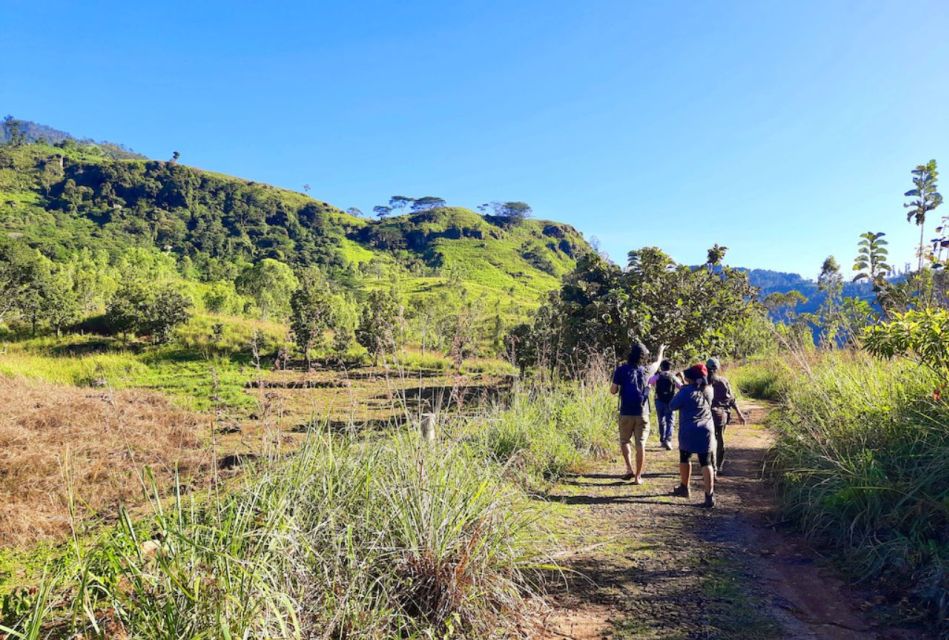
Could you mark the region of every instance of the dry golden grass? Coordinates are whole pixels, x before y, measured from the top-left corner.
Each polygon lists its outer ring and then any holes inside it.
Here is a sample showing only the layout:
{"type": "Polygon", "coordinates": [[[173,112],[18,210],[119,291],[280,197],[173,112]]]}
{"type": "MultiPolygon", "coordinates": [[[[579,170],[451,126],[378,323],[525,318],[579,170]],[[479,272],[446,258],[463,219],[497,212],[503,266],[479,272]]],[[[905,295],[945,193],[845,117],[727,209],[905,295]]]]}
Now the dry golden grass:
{"type": "Polygon", "coordinates": [[[140,502],[143,496],[142,469],[149,467],[161,489],[173,483],[176,466],[184,477],[210,468],[212,454],[202,441],[200,417],[174,406],[162,396],[154,392],[81,389],[22,379],[0,378],[0,497],[0,546],[7,547],[63,538],[70,530],[70,491],[77,518],[84,519],[113,510],[118,504],[140,502]]]}

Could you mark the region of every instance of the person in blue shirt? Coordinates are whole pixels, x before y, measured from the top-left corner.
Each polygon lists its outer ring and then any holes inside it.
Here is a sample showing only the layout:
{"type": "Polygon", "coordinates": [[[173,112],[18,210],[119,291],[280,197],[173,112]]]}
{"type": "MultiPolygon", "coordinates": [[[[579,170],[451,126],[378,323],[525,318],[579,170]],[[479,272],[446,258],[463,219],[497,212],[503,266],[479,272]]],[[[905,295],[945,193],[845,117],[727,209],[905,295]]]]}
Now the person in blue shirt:
{"type": "Polygon", "coordinates": [[[652,364],[646,364],[650,354],[644,343],[638,342],[631,346],[626,362],[615,369],[610,390],[611,394],[620,395],[618,424],[620,447],[627,468],[623,480],[633,480],[633,484],[642,484],[642,477],[645,455],[645,444],[650,431],[649,418],[649,378],[656,372],[663,357],[665,345],[661,345],[657,359],[652,364]],[[631,443],[634,439],[636,444],[636,465],[634,470],[631,461],[631,443]]]}
{"type": "Polygon", "coordinates": [[[663,360],[660,364],[660,370],[649,379],[649,385],[655,389],[654,403],[659,430],[660,446],[667,450],[672,450],[672,438],[674,430],[674,413],[670,405],[671,401],[682,384],[677,376],[671,371],[672,363],[668,360],[663,360]]]}
{"type": "Polygon", "coordinates": [[[687,384],[681,388],[671,402],[671,408],[679,413],[680,485],[673,490],[672,496],[690,498],[691,458],[693,454],[697,456],[702,471],[705,493],[705,507],[710,508],[715,507],[714,484],[715,454],[716,443],[712,410],[713,391],[708,381],[708,372],[705,364],[696,364],[684,372],[687,384]]]}

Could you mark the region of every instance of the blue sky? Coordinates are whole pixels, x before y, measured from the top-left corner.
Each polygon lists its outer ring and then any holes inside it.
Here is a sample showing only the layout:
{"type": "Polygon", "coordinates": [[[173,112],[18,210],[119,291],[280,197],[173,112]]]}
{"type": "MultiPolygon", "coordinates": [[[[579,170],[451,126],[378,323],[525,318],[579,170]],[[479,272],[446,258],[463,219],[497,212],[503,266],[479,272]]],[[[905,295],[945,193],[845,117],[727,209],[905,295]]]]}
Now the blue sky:
{"type": "Polygon", "coordinates": [[[244,3],[236,2],[65,2],[4,0],[0,29],[0,110],[86,136],[117,141],[158,159],[180,150],[183,162],[300,190],[307,182],[318,199],[367,211],[393,194],[442,196],[452,204],[471,206],[490,200],[524,199],[540,217],[571,222],[620,262],[629,249],[656,244],[683,262],[697,262],[713,242],[729,245],[731,264],[794,271],[813,277],[828,253],[850,268],[859,232],[887,231],[897,264],[910,260],[917,229],[905,222],[902,203],[912,167],[933,157],[949,165],[949,2],[674,2],[616,1],[244,3]]]}

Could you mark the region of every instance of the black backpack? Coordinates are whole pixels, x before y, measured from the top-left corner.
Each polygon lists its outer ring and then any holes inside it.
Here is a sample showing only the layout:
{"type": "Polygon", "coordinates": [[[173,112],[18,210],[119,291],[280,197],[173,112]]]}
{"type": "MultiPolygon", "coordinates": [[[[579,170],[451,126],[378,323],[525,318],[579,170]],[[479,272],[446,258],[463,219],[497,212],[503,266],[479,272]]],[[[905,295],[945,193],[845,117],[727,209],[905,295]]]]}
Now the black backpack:
{"type": "Polygon", "coordinates": [[[663,371],[658,373],[656,384],[656,399],[663,402],[670,402],[676,394],[676,386],[674,378],[671,372],[663,371]]]}

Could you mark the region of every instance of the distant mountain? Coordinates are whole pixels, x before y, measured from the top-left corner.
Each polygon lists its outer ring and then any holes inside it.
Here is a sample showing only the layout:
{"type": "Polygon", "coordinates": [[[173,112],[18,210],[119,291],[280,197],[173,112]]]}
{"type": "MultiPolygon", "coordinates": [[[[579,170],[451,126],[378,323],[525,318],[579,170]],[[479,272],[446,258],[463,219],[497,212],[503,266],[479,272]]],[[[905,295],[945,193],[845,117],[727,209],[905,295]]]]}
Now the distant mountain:
{"type": "MultiPolygon", "coordinates": [[[[760,298],[763,299],[772,293],[786,293],[795,289],[809,300],[796,308],[799,313],[816,312],[824,300],[824,294],[820,292],[815,281],[806,279],[799,274],[761,269],[744,269],[748,274],[750,283],[760,289],[760,298]]],[[[872,287],[866,282],[853,283],[845,279],[843,289],[843,296],[869,300],[874,298],[872,287]]],[[[845,272],[845,278],[849,275],[845,272]]]]}
{"type": "Polygon", "coordinates": [[[9,115],[4,118],[0,132],[0,144],[7,144],[17,138],[19,142],[28,143],[46,143],[54,145],[60,145],[66,143],[73,143],[81,145],[96,145],[109,157],[117,159],[146,159],[146,156],[137,153],[120,144],[102,141],[98,142],[88,138],[80,139],[68,133],[49,126],[31,121],[17,119],[9,115]]]}

